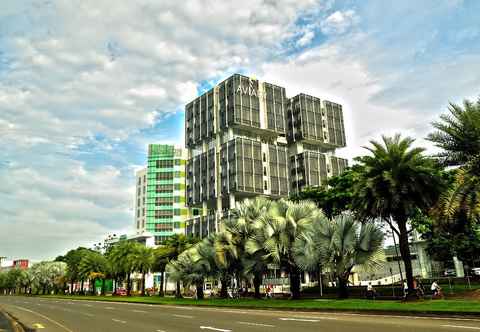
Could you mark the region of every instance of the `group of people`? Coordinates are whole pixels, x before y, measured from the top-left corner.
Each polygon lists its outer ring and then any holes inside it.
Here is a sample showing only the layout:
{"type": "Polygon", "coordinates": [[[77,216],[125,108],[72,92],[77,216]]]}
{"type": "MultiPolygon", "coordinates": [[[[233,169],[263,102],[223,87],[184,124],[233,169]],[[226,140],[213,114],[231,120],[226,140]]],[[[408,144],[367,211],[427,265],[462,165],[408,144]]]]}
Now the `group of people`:
{"type": "MultiPolygon", "coordinates": [[[[437,281],[433,281],[431,285],[432,298],[442,298],[443,296],[442,288],[439,285],[437,281]]],[[[416,291],[417,297],[423,298],[425,291],[422,283],[416,279],[414,279],[414,290],[416,291]]],[[[375,289],[370,282],[367,286],[367,290],[366,294],[367,298],[376,299],[377,293],[375,289]]],[[[404,294],[405,298],[409,292],[408,284],[404,281],[403,286],[404,294]]]]}

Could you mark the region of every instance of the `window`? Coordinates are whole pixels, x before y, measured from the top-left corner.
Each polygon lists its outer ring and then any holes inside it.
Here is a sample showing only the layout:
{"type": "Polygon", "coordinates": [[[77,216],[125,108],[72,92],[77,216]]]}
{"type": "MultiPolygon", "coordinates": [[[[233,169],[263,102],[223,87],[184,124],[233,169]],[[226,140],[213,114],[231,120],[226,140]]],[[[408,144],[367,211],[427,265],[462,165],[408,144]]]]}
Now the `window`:
{"type": "Polygon", "coordinates": [[[174,160],[157,160],[156,163],[156,167],[159,168],[172,168],[174,165],[174,160]]]}
{"type": "Polygon", "coordinates": [[[174,172],[158,172],[160,173],[156,173],[156,179],[159,180],[173,180],[174,174],[174,172]]]}
{"type": "Polygon", "coordinates": [[[140,217],[140,209],[138,209],[137,212],[137,218],[140,217]]]}

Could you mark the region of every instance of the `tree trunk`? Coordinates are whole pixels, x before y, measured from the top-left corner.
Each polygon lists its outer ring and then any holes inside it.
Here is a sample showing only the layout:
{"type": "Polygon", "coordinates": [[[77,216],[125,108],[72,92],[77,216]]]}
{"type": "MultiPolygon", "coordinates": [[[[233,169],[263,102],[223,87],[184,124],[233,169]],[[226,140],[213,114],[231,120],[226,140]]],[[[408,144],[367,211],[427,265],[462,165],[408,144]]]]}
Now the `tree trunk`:
{"type": "Polygon", "coordinates": [[[407,298],[409,298],[415,294],[414,286],[413,273],[411,259],[409,244],[408,239],[407,224],[406,220],[397,220],[400,235],[399,236],[399,247],[400,251],[405,267],[405,271],[407,282],[408,290],[407,294],[407,298]]]}
{"type": "Polygon", "coordinates": [[[221,284],[220,295],[219,293],[220,298],[227,298],[228,296],[228,279],[229,279],[227,275],[226,274],[222,276],[220,282],[221,280],[221,284]]]}
{"type": "Polygon", "coordinates": [[[70,280],[70,295],[73,295],[74,280],[72,280],[74,279],[70,280]]]}
{"type": "Polygon", "coordinates": [[[161,272],[160,279],[160,285],[159,294],[157,294],[161,297],[165,296],[164,295],[164,281],[165,277],[164,272],[161,272]]]}
{"type": "Polygon", "coordinates": [[[118,280],[116,276],[113,280],[113,287],[114,287],[113,291],[113,295],[116,295],[117,291],[117,284],[118,280]]]}
{"type": "Polygon", "coordinates": [[[81,283],[81,287],[80,292],[83,296],[84,294],[84,281],[82,278],[81,283]]]}
{"type": "Polygon", "coordinates": [[[344,299],[348,298],[349,294],[348,293],[348,277],[346,278],[339,276],[338,279],[338,297],[342,299],[344,299]]]}
{"type": "Polygon", "coordinates": [[[106,280],[104,279],[106,278],[102,279],[101,294],[103,297],[105,294],[105,282],[106,280]]]}
{"type": "Polygon", "coordinates": [[[142,273],[142,282],[141,295],[144,296],[145,296],[145,273],[142,273]]]}
{"type": "Polygon", "coordinates": [[[262,285],[262,273],[255,273],[253,281],[254,287],[254,297],[258,299],[261,298],[260,289],[261,283],[262,285]]]}
{"type": "Polygon", "coordinates": [[[300,297],[300,271],[297,266],[290,266],[289,272],[290,282],[291,299],[299,299],[300,297]]]}
{"type": "Polygon", "coordinates": [[[177,281],[176,283],[176,287],[175,298],[183,298],[181,292],[181,288],[180,281],[177,281]]]}
{"type": "Polygon", "coordinates": [[[196,296],[198,300],[202,300],[204,299],[204,295],[203,288],[204,284],[203,280],[196,284],[196,296]]]}
{"type": "Polygon", "coordinates": [[[131,296],[131,281],[130,272],[128,272],[127,275],[127,296],[131,296]]]}

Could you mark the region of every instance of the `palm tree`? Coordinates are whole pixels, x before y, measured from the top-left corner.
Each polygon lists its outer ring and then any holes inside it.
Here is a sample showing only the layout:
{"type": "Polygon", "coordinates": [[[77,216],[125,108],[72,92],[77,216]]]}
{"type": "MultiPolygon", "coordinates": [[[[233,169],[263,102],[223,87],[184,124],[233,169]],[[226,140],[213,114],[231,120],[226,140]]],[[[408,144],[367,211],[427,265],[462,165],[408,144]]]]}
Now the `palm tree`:
{"type": "Polygon", "coordinates": [[[154,261],[153,250],[144,246],[138,246],[133,258],[134,260],[135,267],[134,269],[142,275],[141,295],[145,297],[145,278],[146,274],[152,269],[154,261]]]}
{"type": "Polygon", "coordinates": [[[80,262],[79,267],[79,273],[89,279],[91,284],[91,293],[95,295],[95,283],[98,279],[102,280],[102,287],[101,294],[104,295],[105,293],[105,280],[108,273],[108,262],[106,258],[101,254],[97,252],[90,252],[84,256],[80,262]]]}
{"type": "Polygon", "coordinates": [[[350,214],[344,214],[329,220],[322,215],[317,216],[309,229],[303,233],[297,239],[294,245],[295,258],[298,265],[303,269],[309,271],[316,271],[319,265],[324,266],[331,271],[333,275],[338,281],[339,293],[339,297],[344,298],[348,297],[348,283],[349,277],[353,269],[360,269],[370,271],[374,270],[380,267],[384,260],[383,243],[384,235],[381,228],[372,223],[360,223],[350,214]]]}
{"type": "Polygon", "coordinates": [[[313,202],[307,201],[292,202],[283,199],[273,203],[268,212],[263,215],[254,223],[255,233],[252,240],[248,241],[248,250],[250,254],[265,252],[263,258],[274,263],[288,272],[290,280],[291,299],[296,299],[300,297],[300,277],[301,271],[294,259],[293,246],[295,240],[309,225],[319,212],[319,210],[313,202]]]}
{"type": "Polygon", "coordinates": [[[437,147],[444,150],[437,155],[446,166],[460,166],[455,175],[455,181],[451,188],[442,195],[437,213],[437,221],[452,220],[463,216],[478,223],[480,222],[480,101],[480,97],[475,104],[465,99],[463,107],[451,103],[449,108],[450,114],[444,114],[439,117],[441,121],[432,123],[437,130],[429,135],[427,139],[435,143],[437,147]]]}
{"type": "MultiPolygon", "coordinates": [[[[196,241],[195,239],[186,236],[181,234],[174,234],[165,241],[162,246],[165,250],[164,256],[168,262],[172,262],[178,258],[180,254],[192,246],[196,241]]],[[[178,298],[182,297],[181,293],[180,280],[176,280],[176,286],[175,297],[178,298]]]]}
{"type": "Polygon", "coordinates": [[[132,286],[131,279],[131,274],[135,272],[135,255],[137,251],[140,244],[135,242],[123,240],[118,243],[110,250],[109,254],[109,258],[113,267],[114,267],[116,273],[122,275],[126,278],[127,288],[127,296],[131,296],[131,290],[132,286]]]}
{"type": "Polygon", "coordinates": [[[398,134],[393,137],[382,136],[382,142],[370,141],[372,147],[365,147],[373,154],[356,158],[362,168],[359,180],[355,186],[352,206],[362,220],[374,219],[379,218],[388,224],[399,238],[400,252],[404,263],[409,293],[413,293],[413,274],[408,239],[409,233],[413,230],[408,230],[408,222],[419,210],[425,212],[435,204],[443,188],[442,180],[439,173],[440,169],[434,161],[423,154],[424,148],[412,148],[413,139],[408,137],[402,138],[398,134]]]}
{"type": "Polygon", "coordinates": [[[480,98],[474,103],[465,99],[463,107],[455,104],[450,104],[449,109],[450,114],[444,114],[440,116],[440,121],[432,123],[436,131],[428,135],[427,139],[435,143],[437,147],[444,150],[437,155],[446,166],[462,166],[480,154],[480,98]]]}
{"type": "Polygon", "coordinates": [[[153,253],[154,259],[152,267],[152,271],[155,272],[159,272],[160,274],[160,281],[159,296],[164,296],[165,273],[170,253],[170,249],[164,246],[160,246],[156,248],[155,248],[153,253]]]}

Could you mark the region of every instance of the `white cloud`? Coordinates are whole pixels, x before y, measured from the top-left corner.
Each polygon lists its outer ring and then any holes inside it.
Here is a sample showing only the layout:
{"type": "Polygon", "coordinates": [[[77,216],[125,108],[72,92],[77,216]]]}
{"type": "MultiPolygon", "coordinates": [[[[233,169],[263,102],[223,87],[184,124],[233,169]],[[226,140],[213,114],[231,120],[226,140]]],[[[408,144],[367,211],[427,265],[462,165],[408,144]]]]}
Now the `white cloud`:
{"type": "Polygon", "coordinates": [[[355,24],[358,22],[358,18],[356,15],[354,10],[349,10],[345,11],[336,11],[327,17],[321,24],[321,31],[325,34],[329,35],[342,34],[344,33],[355,24]]]}

